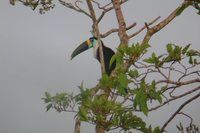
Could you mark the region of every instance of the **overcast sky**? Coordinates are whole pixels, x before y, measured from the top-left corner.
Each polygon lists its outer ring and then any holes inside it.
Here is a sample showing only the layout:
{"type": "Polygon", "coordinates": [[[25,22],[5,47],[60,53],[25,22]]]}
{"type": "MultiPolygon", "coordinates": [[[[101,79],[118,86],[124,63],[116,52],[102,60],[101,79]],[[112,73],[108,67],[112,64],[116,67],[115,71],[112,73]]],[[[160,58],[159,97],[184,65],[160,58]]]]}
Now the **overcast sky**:
{"type": "MultiPolygon", "coordinates": [[[[41,99],[44,95],[45,90],[54,94],[57,92],[79,92],[77,87],[83,80],[85,87],[91,87],[95,85],[100,77],[100,66],[93,56],[92,49],[77,57],[72,62],[70,59],[71,54],[77,46],[91,36],[90,32],[91,28],[91,21],[84,15],[68,9],[59,4],[56,5],[55,9],[48,12],[44,15],[40,15],[37,11],[34,11],[18,3],[14,7],[10,5],[8,1],[4,0],[0,0],[0,133],[60,133],[73,132],[74,124],[74,114],[68,113],[58,113],[55,111],[46,112],[45,105],[41,99]]],[[[200,19],[195,10],[189,7],[180,17],[178,17],[169,25],[152,38],[152,49],[158,53],[162,53],[161,49],[169,42],[186,45],[192,42],[192,47],[199,50],[199,43],[200,19]]],[[[137,31],[145,22],[149,22],[158,16],[165,17],[180,4],[181,0],[153,0],[146,1],[142,0],[135,1],[130,0],[123,8],[127,25],[137,22],[138,25],[130,32],[137,31]]],[[[154,114],[149,120],[155,125],[164,123],[171,114],[165,112],[172,112],[171,108],[178,105],[171,104],[156,113],[157,119],[154,114]]],[[[100,26],[102,33],[113,27],[117,26],[114,13],[110,13],[100,26]]],[[[195,119],[196,124],[200,124],[200,118],[199,114],[200,106],[199,98],[198,101],[192,103],[188,108],[187,112],[190,112],[195,119]]],[[[103,40],[105,44],[115,50],[119,42],[115,34],[103,40]]],[[[83,124],[82,133],[94,132],[93,127],[89,128],[83,124]]],[[[177,132],[175,125],[170,124],[167,129],[172,132],[177,132]]],[[[131,40],[131,43],[136,42],[140,42],[143,34],[131,40]]],[[[182,120],[187,120],[183,118],[182,120]]]]}

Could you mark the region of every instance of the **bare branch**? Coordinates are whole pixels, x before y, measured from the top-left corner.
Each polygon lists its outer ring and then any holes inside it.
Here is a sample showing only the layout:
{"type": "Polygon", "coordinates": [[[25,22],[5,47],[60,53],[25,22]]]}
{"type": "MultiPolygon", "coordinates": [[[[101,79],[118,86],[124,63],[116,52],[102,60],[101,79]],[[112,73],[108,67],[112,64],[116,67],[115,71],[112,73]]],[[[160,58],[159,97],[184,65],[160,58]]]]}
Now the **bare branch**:
{"type": "Polygon", "coordinates": [[[187,114],[183,112],[181,112],[177,113],[185,116],[189,118],[190,120],[190,126],[193,122],[193,118],[187,114]]]}
{"type": "MultiPolygon", "coordinates": [[[[142,32],[146,27],[146,25],[141,28],[141,29],[134,33],[130,35],[129,34],[129,39],[132,38],[142,32]]],[[[160,20],[160,16],[158,16],[158,17],[154,19],[154,20],[147,24],[149,26],[156,22],[159,18],[160,20]]]]}
{"type": "Polygon", "coordinates": [[[143,40],[142,44],[144,44],[148,43],[150,39],[155,33],[159,31],[167,25],[177,16],[177,12],[182,6],[187,5],[188,5],[188,2],[184,1],[183,4],[182,4],[177,8],[166,18],[158,24],[154,26],[151,28],[147,29],[147,32],[143,40]]]}
{"type": "Polygon", "coordinates": [[[74,3],[76,5],[73,5],[73,4],[69,2],[65,2],[64,0],[59,0],[60,3],[66,7],[74,10],[78,12],[82,13],[91,18],[91,15],[84,10],[78,6],[78,2],[79,3],[81,2],[78,0],[74,3]]]}
{"type": "Polygon", "coordinates": [[[164,130],[167,126],[175,117],[185,106],[196,99],[200,96],[200,93],[198,93],[198,94],[188,100],[181,105],[177,110],[167,121],[163,126],[161,129],[161,133],[165,131],[164,130]]]}
{"type": "Polygon", "coordinates": [[[93,31],[94,37],[95,35],[98,39],[99,49],[100,57],[100,61],[101,65],[102,75],[105,71],[104,58],[102,45],[100,39],[100,33],[97,20],[96,17],[94,9],[90,0],[85,1],[87,2],[88,8],[90,12],[93,23],[93,31]]]}
{"type": "Polygon", "coordinates": [[[103,10],[107,10],[105,9],[113,3],[111,2],[110,2],[107,4],[103,6],[100,5],[100,3],[94,0],[92,0],[96,5],[97,3],[98,8],[103,10]]]}
{"type": "MultiPolygon", "coordinates": [[[[106,6],[100,7],[100,5],[98,6],[100,10],[101,8],[103,10],[101,14],[97,20],[99,24],[100,20],[101,21],[105,14],[115,8],[113,6],[109,7],[106,7],[110,5],[109,2],[108,4],[104,5],[106,6]]],[[[120,6],[121,5],[129,0],[121,0],[120,2],[120,6]]]]}
{"type": "MultiPolygon", "coordinates": [[[[148,110],[150,111],[148,112],[153,111],[159,108],[164,106],[165,105],[170,103],[171,102],[186,96],[191,94],[195,92],[200,90],[200,86],[197,87],[192,90],[178,96],[172,97],[174,98],[169,99],[161,104],[157,106],[153,107],[148,110]]],[[[135,110],[131,109],[134,111],[140,111],[142,110],[137,110],[133,109],[135,110]]]]}
{"type": "MultiPolygon", "coordinates": [[[[114,28],[110,30],[103,34],[101,34],[101,37],[104,38],[108,36],[113,33],[118,32],[119,32],[119,29],[118,28],[114,28]]],[[[126,30],[129,30],[135,26],[136,26],[136,25],[135,21],[134,23],[127,27],[126,30]]]]}

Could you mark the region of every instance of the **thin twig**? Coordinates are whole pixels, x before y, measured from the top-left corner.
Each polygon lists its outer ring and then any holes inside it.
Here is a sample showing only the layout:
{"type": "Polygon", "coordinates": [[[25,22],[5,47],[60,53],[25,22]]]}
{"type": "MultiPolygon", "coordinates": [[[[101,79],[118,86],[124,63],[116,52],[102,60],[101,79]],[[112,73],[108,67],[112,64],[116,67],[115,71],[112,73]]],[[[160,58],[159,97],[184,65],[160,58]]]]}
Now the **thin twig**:
{"type": "Polygon", "coordinates": [[[99,9],[106,10],[106,8],[112,4],[112,2],[110,2],[107,4],[103,6],[100,5],[100,3],[94,0],[91,1],[94,2],[96,4],[99,9]]]}
{"type": "MultiPolygon", "coordinates": [[[[141,29],[134,33],[130,35],[129,34],[129,38],[132,38],[142,32],[146,27],[147,26],[143,26],[141,29]]],[[[154,20],[147,24],[149,26],[156,22],[159,18],[160,20],[160,16],[158,16],[158,17],[154,19],[154,20]]]]}
{"type": "MultiPolygon", "coordinates": [[[[98,24],[100,22],[106,13],[114,9],[114,7],[113,6],[106,8],[106,6],[105,4],[104,9],[102,8],[100,6],[100,9],[103,9],[103,10],[101,14],[97,20],[98,24]]],[[[128,1],[129,0],[123,0],[120,2],[120,6],[121,5],[128,1]]]]}
{"type": "MultiPolygon", "coordinates": [[[[101,34],[101,38],[105,38],[106,37],[113,33],[118,32],[119,32],[119,29],[118,28],[115,28],[111,29],[105,33],[101,34]]],[[[136,25],[135,21],[134,23],[127,27],[126,26],[126,31],[129,30],[135,26],[136,26],[136,25]]]]}
{"type": "Polygon", "coordinates": [[[166,104],[167,104],[173,101],[181,98],[190,94],[192,94],[192,93],[197,91],[200,90],[200,86],[199,86],[195,88],[194,89],[187,92],[178,96],[172,98],[167,101],[163,102],[162,104],[157,106],[150,109],[148,110],[151,111],[155,110],[165,105],[166,104]]]}
{"type": "Polygon", "coordinates": [[[177,113],[185,116],[189,118],[190,120],[190,126],[193,122],[193,118],[187,114],[183,112],[181,112],[177,113]]]}
{"type": "Polygon", "coordinates": [[[173,84],[179,86],[188,85],[189,84],[196,83],[200,82],[200,79],[198,78],[190,80],[183,82],[173,81],[169,79],[165,80],[160,80],[156,82],[158,83],[166,83],[173,84]]]}
{"type": "Polygon", "coordinates": [[[91,15],[84,10],[79,7],[77,3],[78,2],[80,1],[77,0],[75,3],[75,7],[72,3],[66,2],[63,0],[59,0],[60,3],[66,7],[74,10],[80,13],[82,13],[89,17],[90,19],[91,17],[91,15]]]}

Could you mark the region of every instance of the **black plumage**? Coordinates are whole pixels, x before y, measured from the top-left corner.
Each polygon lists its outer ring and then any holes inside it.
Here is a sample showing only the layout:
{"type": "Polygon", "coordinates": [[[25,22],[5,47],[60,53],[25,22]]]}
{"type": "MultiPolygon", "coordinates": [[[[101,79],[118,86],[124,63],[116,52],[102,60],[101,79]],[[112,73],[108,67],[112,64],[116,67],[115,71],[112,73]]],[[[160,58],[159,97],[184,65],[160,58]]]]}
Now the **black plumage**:
{"type": "MultiPolygon", "coordinates": [[[[116,66],[116,61],[115,61],[111,64],[110,65],[110,61],[112,57],[115,53],[111,48],[105,46],[101,40],[103,50],[104,60],[105,67],[105,71],[109,76],[111,73],[115,68],[116,66]]],[[[96,57],[100,64],[100,55],[99,48],[98,46],[97,53],[97,57],[96,57]]]]}

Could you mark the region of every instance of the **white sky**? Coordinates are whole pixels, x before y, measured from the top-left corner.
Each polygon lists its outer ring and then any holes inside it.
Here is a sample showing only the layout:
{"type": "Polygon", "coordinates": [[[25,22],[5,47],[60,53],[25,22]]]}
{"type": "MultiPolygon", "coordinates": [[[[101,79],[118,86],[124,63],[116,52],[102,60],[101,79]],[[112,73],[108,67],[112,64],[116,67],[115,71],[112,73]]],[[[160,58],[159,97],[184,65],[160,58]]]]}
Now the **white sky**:
{"type": "MultiPolygon", "coordinates": [[[[86,87],[91,87],[95,85],[100,77],[100,66],[93,56],[92,50],[78,56],[72,62],[70,58],[72,51],[82,42],[91,36],[90,32],[91,28],[91,21],[84,15],[65,8],[59,4],[52,10],[41,16],[36,10],[35,12],[28,8],[20,5],[19,3],[14,7],[10,5],[8,1],[2,0],[0,2],[0,92],[0,133],[53,133],[58,132],[60,133],[73,132],[74,124],[74,114],[70,113],[58,113],[54,111],[45,112],[45,105],[41,99],[46,91],[53,93],[60,92],[79,92],[77,87],[83,80],[86,87]]],[[[161,49],[169,42],[186,45],[192,42],[192,47],[199,50],[199,44],[200,18],[191,7],[184,12],[182,16],[178,17],[174,21],[158,34],[153,37],[151,42],[153,49],[158,53],[162,53],[161,49]]],[[[160,15],[161,19],[165,17],[180,4],[180,0],[175,1],[173,0],[162,1],[158,0],[150,1],[139,0],[137,1],[131,1],[124,5],[123,8],[127,25],[137,22],[138,25],[128,33],[137,31],[145,22],[149,22],[160,15]]],[[[164,123],[173,111],[171,108],[178,105],[174,104],[166,107],[160,111],[155,112],[158,117],[153,116],[148,119],[155,125],[164,123]]],[[[200,118],[199,114],[200,106],[199,98],[198,101],[194,102],[189,106],[187,111],[191,113],[194,118],[196,123],[200,125],[200,118]]],[[[116,27],[115,17],[111,12],[100,26],[103,33],[112,27],[116,27]]],[[[103,40],[105,44],[115,50],[119,42],[113,38],[117,35],[115,34],[103,40]]],[[[82,133],[94,132],[94,128],[88,128],[88,125],[83,124],[82,133]]],[[[167,129],[172,132],[177,132],[175,125],[170,124],[167,129]]],[[[136,38],[132,39],[132,43],[141,41],[143,33],[136,38]]]]}

